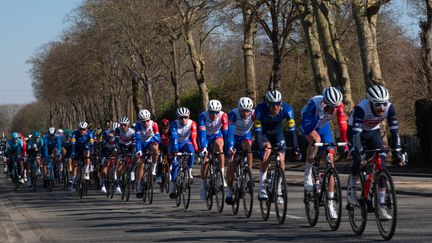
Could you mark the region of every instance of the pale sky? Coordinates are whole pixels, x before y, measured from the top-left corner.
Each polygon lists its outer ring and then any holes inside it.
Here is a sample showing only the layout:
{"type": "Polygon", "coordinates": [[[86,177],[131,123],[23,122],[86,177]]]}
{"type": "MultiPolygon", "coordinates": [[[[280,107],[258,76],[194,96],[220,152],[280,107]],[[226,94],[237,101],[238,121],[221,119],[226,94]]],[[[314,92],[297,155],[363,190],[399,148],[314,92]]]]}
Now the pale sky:
{"type": "MultiPolygon", "coordinates": [[[[37,49],[47,42],[58,40],[63,30],[67,28],[66,17],[84,0],[0,0],[0,104],[10,104],[8,103],[23,104],[35,101],[31,85],[32,81],[29,72],[31,66],[25,62],[30,59],[37,49]]],[[[401,16],[401,22],[406,28],[408,33],[413,39],[417,38],[418,32],[418,21],[407,16],[408,12],[405,0],[391,0],[395,7],[400,10],[401,16]]]]}

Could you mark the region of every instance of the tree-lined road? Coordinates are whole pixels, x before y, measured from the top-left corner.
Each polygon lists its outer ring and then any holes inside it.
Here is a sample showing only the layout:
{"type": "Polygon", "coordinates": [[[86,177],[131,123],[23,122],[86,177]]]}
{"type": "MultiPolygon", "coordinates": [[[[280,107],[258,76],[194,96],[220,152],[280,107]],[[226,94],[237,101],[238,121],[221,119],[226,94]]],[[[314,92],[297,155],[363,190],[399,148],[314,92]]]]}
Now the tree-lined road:
{"type": "MultiPolygon", "coordinates": [[[[302,187],[289,185],[288,215],[284,225],[277,224],[275,215],[271,215],[268,222],[261,221],[258,202],[254,200],[254,210],[251,218],[244,218],[240,207],[239,215],[233,217],[230,207],[226,207],[221,215],[214,210],[207,211],[205,204],[199,200],[199,177],[195,181],[190,208],[186,211],[176,207],[166,194],[156,193],[153,204],[148,205],[132,196],[130,202],[122,202],[117,195],[112,200],[91,189],[88,196],[81,200],[77,199],[74,193],[57,189],[52,194],[42,189],[35,193],[26,188],[20,188],[16,194],[3,174],[0,178],[0,242],[75,242],[164,241],[273,241],[291,241],[298,242],[305,241],[350,242],[381,239],[376,226],[374,215],[369,214],[369,222],[363,235],[359,237],[354,236],[349,225],[347,214],[344,209],[341,228],[335,232],[330,231],[322,213],[317,227],[310,228],[306,222],[302,200],[303,194],[302,187]]],[[[432,237],[432,220],[430,216],[432,212],[432,197],[412,196],[398,194],[399,212],[398,225],[393,241],[421,241],[428,242],[432,237]]],[[[288,172],[288,183],[293,182],[292,178],[298,177],[295,172],[288,172]]]]}

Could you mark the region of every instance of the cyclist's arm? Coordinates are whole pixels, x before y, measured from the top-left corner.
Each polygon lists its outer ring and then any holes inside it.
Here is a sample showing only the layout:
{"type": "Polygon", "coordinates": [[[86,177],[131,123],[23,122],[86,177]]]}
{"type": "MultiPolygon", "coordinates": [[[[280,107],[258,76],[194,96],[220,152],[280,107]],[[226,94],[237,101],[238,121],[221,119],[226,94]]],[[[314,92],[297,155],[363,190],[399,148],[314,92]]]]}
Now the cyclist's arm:
{"type": "Polygon", "coordinates": [[[302,118],[301,116],[300,128],[303,135],[308,135],[315,130],[316,127],[318,123],[318,119],[316,117],[316,107],[315,103],[311,100],[309,100],[308,104],[302,109],[301,114],[302,118]]]}
{"type": "MultiPolygon", "coordinates": [[[[400,150],[401,148],[400,138],[398,130],[398,122],[396,117],[396,113],[393,105],[391,103],[387,114],[387,121],[389,128],[391,136],[390,144],[389,144],[392,149],[400,150]]],[[[393,151],[393,155],[395,156],[398,154],[394,152],[393,151]]]]}
{"type": "Polygon", "coordinates": [[[223,136],[225,148],[225,149],[229,148],[227,147],[228,141],[228,128],[229,124],[228,121],[228,117],[226,113],[224,112],[222,115],[221,120],[222,126],[221,128],[223,136]]]}
{"type": "Polygon", "coordinates": [[[288,123],[288,127],[287,129],[291,137],[291,143],[293,147],[293,148],[297,148],[298,144],[297,141],[296,126],[294,118],[294,113],[293,109],[289,106],[285,104],[282,104],[285,106],[283,110],[285,118],[287,118],[288,123]]]}
{"type": "Polygon", "coordinates": [[[176,122],[175,121],[171,124],[170,128],[171,138],[170,140],[171,148],[170,150],[173,152],[177,152],[178,150],[178,135],[176,122]]]}
{"type": "Polygon", "coordinates": [[[139,151],[141,151],[141,133],[142,127],[140,123],[137,123],[135,126],[135,136],[136,141],[135,143],[137,153],[139,151]]]}
{"type": "Polygon", "coordinates": [[[363,153],[363,147],[361,141],[362,125],[365,114],[362,108],[358,106],[354,107],[353,116],[352,134],[353,138],[352,137],[354,149],[357,153],[363,153]]]}
{"type": "Polygon", "coordinates": [[[228,113],[228,127],[227,140],[226,142],[228,150],[234,147],[234,135],[235,125],[234,125],[237,119],[237,118],[236,114],[232,111],[228,113]]]}
{"type": "MultiPolygon", "coordinates": [[[[45,144],[44,149],[44,154],[45,158],[48,158],[48,138],[46,135],[44,138],[44,146],[45,144]]],[[[72,140],[73,142],[74,140],[74,136],[72,140]]]]}
{"type": "Polygon", "coordinates": [[[342,103],[337,107],[336,116],[337,114],[338,125],[340,132],[340,138],[342,142],[347,142],[347,118],[346,114],[344,110],[344,106],[342,103]]]}
{"type": "Polygon", "coordinates": [[[208,142],[206,136],[206,130],[205,123],[206,119],[204,115],[202,114],[200,114],[198,124],[199,128],[199,132],[198,135],[201,147],[202,148],[206,148],[208,144],[208,142]]]}
{"type": "Polygon", "coordinates": [[[57,151],[57,155],[60,156],[61,156],[62,146],[61,137],[57,136],[54,138],[56,139],[57,151]]]}
{"type": "Polygon", "coordinates": [[[153,129],[154,135],[153,137],[155,141],[159,144],[161,143],[161,138],[158,126],[159,125],[155,122],[153,122],[153,129]]]}
{"type": "Polygon", "coordinates": [[[89,135],[89,148],[92,154],[94,153],[94,136],[92,132],[90,132],[89,135]]]}
{"type": "Polygon", "coordinates": [[[190,139],[195,151],[198,151],[197,138],[197,126],[195,122],[193,121],[191,126],[191,130],[190,139]]]}

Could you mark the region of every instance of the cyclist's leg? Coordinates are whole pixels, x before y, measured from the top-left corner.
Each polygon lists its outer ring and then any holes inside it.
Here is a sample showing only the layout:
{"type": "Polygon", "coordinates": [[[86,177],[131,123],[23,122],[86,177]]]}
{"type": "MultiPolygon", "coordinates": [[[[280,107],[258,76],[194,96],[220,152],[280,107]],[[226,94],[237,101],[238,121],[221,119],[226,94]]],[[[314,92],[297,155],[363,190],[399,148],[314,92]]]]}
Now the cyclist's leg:
{"type": "MultiPolygon", "coordinates": [[[[190,141],[186,143],[185,144],[182,149],[183,152],[190,153],[194,153],[194,151],[195,151],[191,142],[190,141]]],[[[188,170],[191,179],[193,179],[192,173],[192,169],[194,164],[194,156],[192,155],[188,157],[188,164],[189,172],[188,170]]]]}
{"type": "Polygon", "coordinates": [[[315,130],[309,134],[305,136],[306,140],[307,140],[308,144],[306,155],[306,160],[304,176],[304,188],[308,191],[312,191],[313,186],[312,183],[312,170],[314,159],[315,158],[317,154],[317,150],[312,148],[312,143],[317,142],[321,142],[321,137],[318,132],[315,130]],[[313,155],[311,155],[311,154],[313,150],[313,155]]]}
{"type": "MultiPolygon", "coordinates": [[[[324,143],[332,143],[334,142],[332,134],[330,127],[330,124],[328,124],[323,127],[317,130],[321,138],[321,141],[324,143]]],[[[330,178],[328,188],[328,198],[333,198],[334,194],[334,182],[333,178],[330,178]]],[[[332,167],[334,167],[334,157],[335,151],[333,145],[332,147],[328,147],[328,152],[327,156],[329,157],[331,164],[332,167]]],[[[324,149],[323,147],[322,150],[324,149]]]]}
{"type": "Polygon", "coordinates": [[[267,193],[263,186],[264,185],[264,181],[267,175],[267,171],[269,164],[269,158],[271,154],[271,150],[272,146],[270,142],[270,138],[268,138],[264,133],[263,136],[263,142],[262,146],[263,150],[259,151],[262,157],[260,161],[260,167],[259,188],[259,198],[266,199],[268,198],[267,193]]]}
{"type": "MultiPolygon", "coordinates": [[[[278,148],[278,150],[280,161],[280,168],[283,170],[285,170],[285,156],[286,144],[283,130],[281,129],[277,131],[276,138],[276,144],[273,144],[273,146],[278,148]]],[[[278,195],[281,195],[282,193],[281,188],[282,190],[282,185],[281,187],[282,182],[282,178],[279,178],[278,181],[278,195]]]]}
{"type": "MultiPolygon", "coordinates": [[[[380,131],[380,129],[375,129],[377,130],[368,131],[370,132],[366,133],[367,137],[366,136],[367,142],[367,148],[370,149],[380,149],[384,151],[384,146],[380,131]]],[[[382,206],[383,205],[385,201],[385,183],[387,183],[383,180],[378,181],[379,184],[378,196],[379,202],[382,206]]],[[[385,151],[380,153],[382,167],[385,168],[386,160],[386,155],[385,151]]]]}
{"type": "MultiPolygon", "coordinates": [[[[250,131],[248,134],[242,137],[241,143],[241,147],[243,151],[251,151],[252,145],[252,134],[250,131]]],[[[248,153],[247,156],[248,165],[249,169],[252,169],[253,158],[253,154],[252,153],[248,153]]]]}
{"type": "Polygon", "coordinates": [[[159,152],[159,144],[156,142],[152,142],[150,145],[151,154],[152,158],[152,172],[153,176],[156,176],[156,171],[157,163],[159,152]]]}

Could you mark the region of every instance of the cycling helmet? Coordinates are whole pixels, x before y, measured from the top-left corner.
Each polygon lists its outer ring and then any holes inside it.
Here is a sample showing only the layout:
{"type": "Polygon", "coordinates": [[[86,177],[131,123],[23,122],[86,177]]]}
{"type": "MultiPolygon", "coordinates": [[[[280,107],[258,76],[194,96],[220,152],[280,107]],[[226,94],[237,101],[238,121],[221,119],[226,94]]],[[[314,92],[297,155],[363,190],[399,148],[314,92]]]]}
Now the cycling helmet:
{"type": "Polygon", "coordinates": [[[222,105],[220,101],[218,100],[210,100],[208,103],[208,110],[212,112],[217,112],[221,111],[222,107],[222,105]]]}
{"type": "Polygon", "coordinates": [[[55,128],[54,127],[50,127],[48,130],[48,132],[50,135],[54,135],[55,133],[55,128]]]}
{"type": "Polygon", "coordinates": [[[277,90],[270,90],[266,93],[265,97],[266,101],[270,103],[274,103],[279,102],[282,100],[282,94],[277,90]]]}
{"type": "Polygon", "coordinates": [[[328,87],[330,88],[325,88],[323,92],[323,96],[326,103],[332,106],[338,106],[342,101],[343,97],[341,92],[337,89],[333,87],[328,87]]]}
{"type": "Polygon", "coordinates": [[[162,119],[161,122],[161,126],[166,127],[170,126],[169,125],[169,120],[167,119],[162,119]]]}
{"type": "Polygon", "coordinates": [[[33,132],[33,137],[35,138],[39,138],[40,137],[40,133],[38,131],[34,131],[36,132],[33,132]]]}
{"type": "Polygon", "coordinates": [[[115,130],[120,127],[120,123],[116,122],[113,122],[112,126],[112,130],[115,130]]]}
{"type": "Polygon", "coordinates": [[[11,136],[13,138],[11,139],[15,139],[19,138],[19,134],[17,132],[13,132],[11,136]]]}
{"type": "Polygon", "coordinates": [[[237,106],[239,110],[249,110],[253,109],[254,104],[253,103],[252,99],[251,99],[247,97],[241,97],[238,101],[237,106]]]}
{"type": "Polygon", "coordinates": [[[148,110],[144,109],[142,110],[140,110],[138,114],[138,119],[141,121],[149,120],[151,116],[151,114],[148,110]]]}
{"type": "Polygon", "coordinates": [[[367,89],[367,98],[370,102],[375,103],[381,103],[388,102],[389,98],[389,93],[387,89],[382,86],[378,85],[373,85],[367,89]]]}
{"type": "Polygon", "coordinates": [[[28,137],[28,139],[31,139],[33,135],[31,134],[29,134],[28,137]]]}
{"type": "Polygon", "coordinates": [[[88,125],[87,122],[83,121],[82,121],[78,123],[78,128],[81,129],[87,129],[88,125]]]}
{"type": "Polygon", "coordinates": [[[129,119],[127,116],[123,116],[125,117],[121,117],[118,122],[122,125],[123,124],[129,125],[130,120],[129,119]]]}
{"type": "Polygon", "coordinates": [[[177,109],[176,114],[178,117],[182,117],[189,116],[190,114],[190,112],[188,108],[184,107],[181,107],[177,109]]]}
{"type": "Polygon", "coordinates": [[[64,133],[63,129],[58,129],[57,132],[59,134],[63,134],[64,133]]]}

